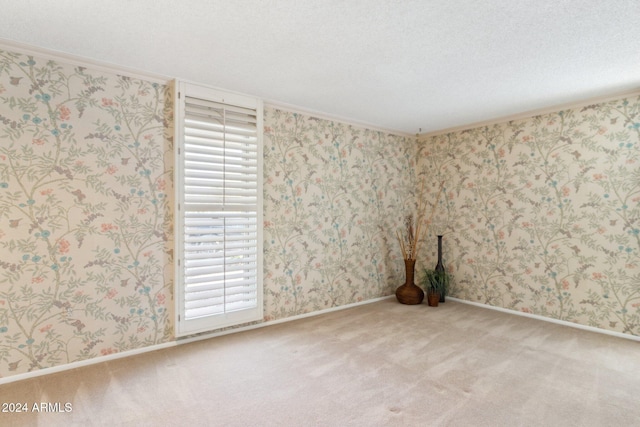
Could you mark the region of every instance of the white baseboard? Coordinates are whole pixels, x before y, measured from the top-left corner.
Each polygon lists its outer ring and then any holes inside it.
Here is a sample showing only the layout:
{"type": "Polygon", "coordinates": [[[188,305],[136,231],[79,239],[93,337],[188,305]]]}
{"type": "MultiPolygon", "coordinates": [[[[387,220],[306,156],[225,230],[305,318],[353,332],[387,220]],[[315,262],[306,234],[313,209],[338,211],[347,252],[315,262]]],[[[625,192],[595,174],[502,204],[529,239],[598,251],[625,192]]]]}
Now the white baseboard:
{"type": "Polygon", "coordinates": [[[259,328],[297,320],[305,318],[312,317],[328,313],[347,309],[362,305],[369,304],[388,299],[395,298],[395,294],[390,296],[380,297],[364,301],[344,305],[293,316],[259,323],[231,329],[194,336],[179,339],[178,343],[183,344],[216,337],[238,332],[246,331],[259,328]]]}
{"type": "Polygon", "coordinates": [[[226,330],[212,333],[178,339],[178,340],[108,355],[70,363],[6,377],[0,378],[0,385],[74,369],[128,357],[172,347],[179,345],[225,335],[264,327],[320,315],[353,307],[372,303],[395,297],[395,295],[387,296],[317,311],[289,317],[226,330]]]}
{"type": "MultiPolygon", "coordinates": [[[[395,298],[395,294],[369,300],[302,314],[289,317],[221,331],[184,338],[165,343],[94,358],[20,374],[8,377],[0,378],[0,385],[51,374],[119,359],[189,343],[231,334],[312,317],[328,313],[347,309],[388,299],[395,298]]],[[[640,342],[640,336],[635,336],[574,323],[542,316],[469,301],[453,297],[447,296],[448,300],[506,313],[535,319],[570,327],[640,342]]]]}
{"type": "Polygon", "coordinates": [[[557,324],[570,327],[588,331],[612,336],[640,342],[640,336],[636,336],[622,333],[589,326],[543,316],[518,311],[469,301],[453,297],[447,296],[446,298],[453,301],[493,310],[505,313],[512,314],[557,324]]]}
{"type": "Polygon", "coordinates": [[[8,377],[4,377],[0,378],[0,385],[23,380],[36,377],[65,371],[73,369],[123,358],[158,350],[175,346],[178,344],[174,341],[145,347],[93,358],[85,360],[72,362],[67,364],[44,368],[37,371],[33,371],[15,375],[8,377]]]}

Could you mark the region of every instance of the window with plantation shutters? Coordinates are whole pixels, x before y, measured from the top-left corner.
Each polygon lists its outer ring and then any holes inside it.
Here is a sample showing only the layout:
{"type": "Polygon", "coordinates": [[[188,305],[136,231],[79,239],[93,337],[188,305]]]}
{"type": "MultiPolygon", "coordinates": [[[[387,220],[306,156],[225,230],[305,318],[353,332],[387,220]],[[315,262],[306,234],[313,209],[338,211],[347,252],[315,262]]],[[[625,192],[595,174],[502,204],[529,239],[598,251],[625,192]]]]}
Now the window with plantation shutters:
{"type": "Polygon", "coordinates": [[[182,336],[262,319],[262,155],[261,139],[262,129],[262,103],[258,99],[181,82],[176,83],[176,186],[178,190],[176,228],[177,264],[176,275],[178,314],[177,335],[182,336]]]}

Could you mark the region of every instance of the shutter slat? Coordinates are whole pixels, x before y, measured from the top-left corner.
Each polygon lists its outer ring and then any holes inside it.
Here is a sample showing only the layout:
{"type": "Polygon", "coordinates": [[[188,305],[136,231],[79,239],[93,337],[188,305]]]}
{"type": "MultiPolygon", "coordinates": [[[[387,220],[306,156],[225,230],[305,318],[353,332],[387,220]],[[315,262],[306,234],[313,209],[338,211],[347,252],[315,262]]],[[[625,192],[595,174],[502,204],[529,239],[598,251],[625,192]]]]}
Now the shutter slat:
{"type": "Polygon", "coordinates": [[[219,288],[226,289],[236,286],[241,283],[247,282],[245,286],[251,287],[251,283],[255,288],[255,282],[257,275],[257,271],[252,274],[236,274],[236,273],[229,275],[215,275],[192,277],[188,278],[185,282],[186,288],[186,295],[196,295],[199,289],[219,288]]]}
{"type": "Polygon", "coordinates": [[[255,144],[257,140],[255,128],[245,127],[241,127],[234,129],[213,125],[200,121],[194,121],[190,123],[190,127],[185,130],[185,142],[201,140],[207,140],[216,141],[221,144],[224,140],[228,143],[255,144]]]}
{"type": "MultiPolygon", "coordinates": [[[[185,172],[185,181],[188,181],[190,179],[202,179],[210,181],[213,180],[220,180],[224,179],[224,172],[202,170],[190,169],[185,172]]],[[[244,173],[245,174],[237,175],[237,174],[233,176],[233,181],[229,181],[228,185],[232,185],[233,182],[242,181],[249,181],[255,183],[256,179],[256,175],[244,173]]]]}
{"type": "MultiPolygon", "coordinates": [[[[198,256],[186,258],[185,263],[186,268],[194,268],[207,266],[214,265],[218,263],[223,263],[223,260],[215,257],[209,256],[198,256]]],[[[250,249],[246,249],[233,254],[244,257],[237,262],[243,263],[256,262],[255,256],[256,252],[250,249]],[[253,258],[249,258],[250,255],[253,255],[253,258]]]]}
{"type": "Polygon", "coordinates": [[[203,161],[200,162],[196,161],[187,161],[185,167],[187,172],[191,170],[198,171],[207,171],[224,172],[226,167],[226,171],[229,173],[235,173],[239,176],[251,175],[256,176],[257,170],[255,162],[247,162],[243,165],[239,163],[222,164],[203,161]]]}
{"type": "Polygon", "coordinates": [[[220,111],[225,110],[232,113],[240,113],[249,116],[255,117],[256,112],[252,109],[240,107],[208,100],[192,97],[187,97],[185,102],[187,111],[220,111]]]}
{"type": "Polygon", "coordinates": [[[213,188],[209,186],[205,186],[202,182],[200,185],[187,185],[186,187],[192,195],[220,195],[233,196],[252,197],[256,197],[256,187],[255,183],[251,184],[242,183],[230,188],[213,188]]]}
{"type": "Polygon", "coordinates": [[[219,138],[213,138],[201,136],[187,136],[184,144],[194,148],[207,149],[210,151],[216,151],[220,153],[224,152],[225,155],[231,156],[235,155],[246,156],[256,158],[256,155],[258,148],[255,140],[251,140],[232,138],[228,134],[225,139],[219,138]]]}

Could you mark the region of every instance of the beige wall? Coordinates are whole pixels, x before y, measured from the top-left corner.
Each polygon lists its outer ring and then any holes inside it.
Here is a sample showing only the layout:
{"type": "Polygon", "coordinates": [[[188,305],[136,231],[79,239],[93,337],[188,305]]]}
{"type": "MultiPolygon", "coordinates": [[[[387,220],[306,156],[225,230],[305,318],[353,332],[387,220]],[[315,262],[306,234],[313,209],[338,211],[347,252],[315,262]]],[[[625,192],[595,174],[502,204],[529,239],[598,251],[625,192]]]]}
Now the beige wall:
{"type": "Polygon", "coordinates": [[[12,52],[0,49],[0,246],[0,375],[7,376],[158,344],[173,339],[172,198],[172,118],[171,93],[165,85],[12,52]]]}
{"type": "Polygon", "coordinates": [[[415,198],[415,138],[394,135],[312,117],[308,115],[268,108],[265,114],[265,306],[268,320],[330,308],[392,294],[404,280],[404,266],[395,233],[415,198]]]}
{"type": "Polygon", "coordinates": [[[421,173],[446,181],[446,202],[441,204],[438,220],[446,226],[445,239],[446,262],[455,277],[452,295],[466,300],[634,335],[640,333],[640,99],[635,96],[494,125],[420,138],[418,153],[421,173]]]}
{"type": "MultiPolygon", "coordinates": [[[[404,267],[395,234],[413,208],[420,181],[427,179],[427,200],[434,200],[438,181],[445,180],[445,194],[419,260],[419,267],[435,265],[437,229],[445,233],[445,262],[454,276],[454,297],[636,335],[640,334],[640,252],[639,99],[631,98],[487,127],[416,139],[269,107],[265,108],[264,161],[265,320],[279,319],[392,294],[404,280],[404,267]]],[[[173,134],[171,93],[169,85],[0,49],[0,376],[8,376],[173,341],[173,134]]]]}
{"type": "MultiPolygon", "coordinates": [[[[0,317],[0,376],[8,376],[173,341],[173,136],[171,91],[169,85],[122,76],[102,70],[0,50],[0,317]]],[[[395,208],[410,200],[414,139],[270,108],[265,108],[265,320],[271,320],[389,295],[403,276],[394,238],[395,224],[403,215],[395,208]]]]}

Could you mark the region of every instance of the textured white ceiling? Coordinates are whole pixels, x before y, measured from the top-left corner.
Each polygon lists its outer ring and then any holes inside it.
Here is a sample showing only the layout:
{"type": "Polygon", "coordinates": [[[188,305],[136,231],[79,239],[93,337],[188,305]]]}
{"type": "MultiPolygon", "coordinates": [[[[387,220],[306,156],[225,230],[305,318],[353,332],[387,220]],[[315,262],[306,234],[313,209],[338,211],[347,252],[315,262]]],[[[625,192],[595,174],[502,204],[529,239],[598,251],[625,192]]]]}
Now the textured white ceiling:
{"type": "Polygon", "coordinates": [[[640,88],[640,1],[636,0],[228,0],[93,0],[21,1],[0,0],[0,34],[2,38],[173,77],[177,77],[262,97],[267,101],[284,103],[371,126],[410,133],[435,131],[640,88]]]}

